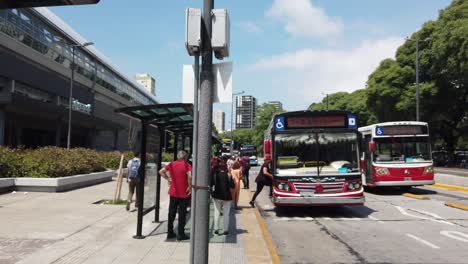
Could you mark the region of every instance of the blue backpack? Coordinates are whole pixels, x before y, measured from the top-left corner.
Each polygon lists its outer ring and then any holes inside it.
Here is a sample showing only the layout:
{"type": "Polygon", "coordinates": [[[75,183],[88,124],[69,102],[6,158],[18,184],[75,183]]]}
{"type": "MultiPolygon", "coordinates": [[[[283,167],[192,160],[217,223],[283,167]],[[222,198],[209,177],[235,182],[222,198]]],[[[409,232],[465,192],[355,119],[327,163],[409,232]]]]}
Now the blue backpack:
{"type": "Polygon", "coordinates": [[[131,180],[136,180],[138,177],[138,172],[140,165],[140,160],[136,159],[133,159],[129,168],[128,169],[128,179],[131,180]]]}

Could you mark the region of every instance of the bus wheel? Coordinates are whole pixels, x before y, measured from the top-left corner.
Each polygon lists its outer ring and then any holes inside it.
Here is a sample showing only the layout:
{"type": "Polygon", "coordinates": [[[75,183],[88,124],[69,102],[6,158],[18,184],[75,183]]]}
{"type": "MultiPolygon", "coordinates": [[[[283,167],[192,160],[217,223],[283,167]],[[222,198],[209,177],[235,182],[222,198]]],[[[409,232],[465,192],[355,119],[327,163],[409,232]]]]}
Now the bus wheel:
{"type": "Polygon", "coordinates": [[[412,188],[412,186],[401,186],[400,189],[405,192],[410,192],[412,188]]]}

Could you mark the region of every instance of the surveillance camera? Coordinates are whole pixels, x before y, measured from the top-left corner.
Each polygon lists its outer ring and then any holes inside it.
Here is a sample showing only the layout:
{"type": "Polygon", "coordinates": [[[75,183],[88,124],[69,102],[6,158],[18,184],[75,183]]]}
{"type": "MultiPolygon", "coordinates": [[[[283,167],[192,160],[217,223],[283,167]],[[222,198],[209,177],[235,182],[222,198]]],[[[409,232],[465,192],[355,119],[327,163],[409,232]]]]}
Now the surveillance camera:
{"type": "Polygon", "coordinates": [[[224,60],[222,59],[224,58],[221,52],[219,51],[215,51],[214,53],[216,58],[220,60],[224,60]]]}

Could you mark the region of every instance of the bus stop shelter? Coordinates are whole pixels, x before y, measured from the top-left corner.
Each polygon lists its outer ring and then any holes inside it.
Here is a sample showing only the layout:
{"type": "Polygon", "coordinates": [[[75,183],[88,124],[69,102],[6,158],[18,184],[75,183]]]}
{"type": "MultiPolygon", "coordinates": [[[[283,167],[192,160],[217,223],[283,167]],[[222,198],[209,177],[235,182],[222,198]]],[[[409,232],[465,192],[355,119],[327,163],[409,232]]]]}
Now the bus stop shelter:
{"type": "Polygon", "coordinates": [[[157,172],[155,205],[148,208],[143,208],[144,194],[144,179],[146,178],[147,146],[148,127],[151,126],[159,130],[159,145],[157,158],[156,162],[158,171],[161,167],[162,163],[162,148],[166,131],[174,133],[175,137],[174,146],[174,158],[176,158],[178,140],[181,136],[184,142],[186,138],[192,138],[193,124],[193,104],[173,103],[168,104],[160,104],[120,108],[115,110],[116,113],[141,121],[140,152],[141,163],[139,171],[140,180],[138,186],[137,198],[140,203],[138,210],[137,232],[135,238],[143,238],[142,233],[143,216],[155,209],[155,222],[159,222],[160,200],[161,177],[157,172]]]}

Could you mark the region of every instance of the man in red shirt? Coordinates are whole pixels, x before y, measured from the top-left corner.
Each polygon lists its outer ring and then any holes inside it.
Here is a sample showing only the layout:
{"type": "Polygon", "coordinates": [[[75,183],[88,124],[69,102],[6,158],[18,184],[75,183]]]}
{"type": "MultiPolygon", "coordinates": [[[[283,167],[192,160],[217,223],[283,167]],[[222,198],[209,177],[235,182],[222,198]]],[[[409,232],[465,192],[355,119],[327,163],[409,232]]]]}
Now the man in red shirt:
{"type": "Polygon", "coordinates": [[[171,239],[176,237],[173,228],[173,224],[178,211],[178,227],[177,240],[186,240],[190,238],[185,234],[184,229],[186,222],[186,214],[189,201],[190,203],[190,199],[192,184],[192,178],[191,174],[192,168],[190,164],[186,162],[187,154],[183,149],[177,153],[177,160],[167,165],[159,171],[160,175],[167,180],[170,186],[168,192],[170,199],[168,217],[168,226],[167,239],[171,239]]]}

